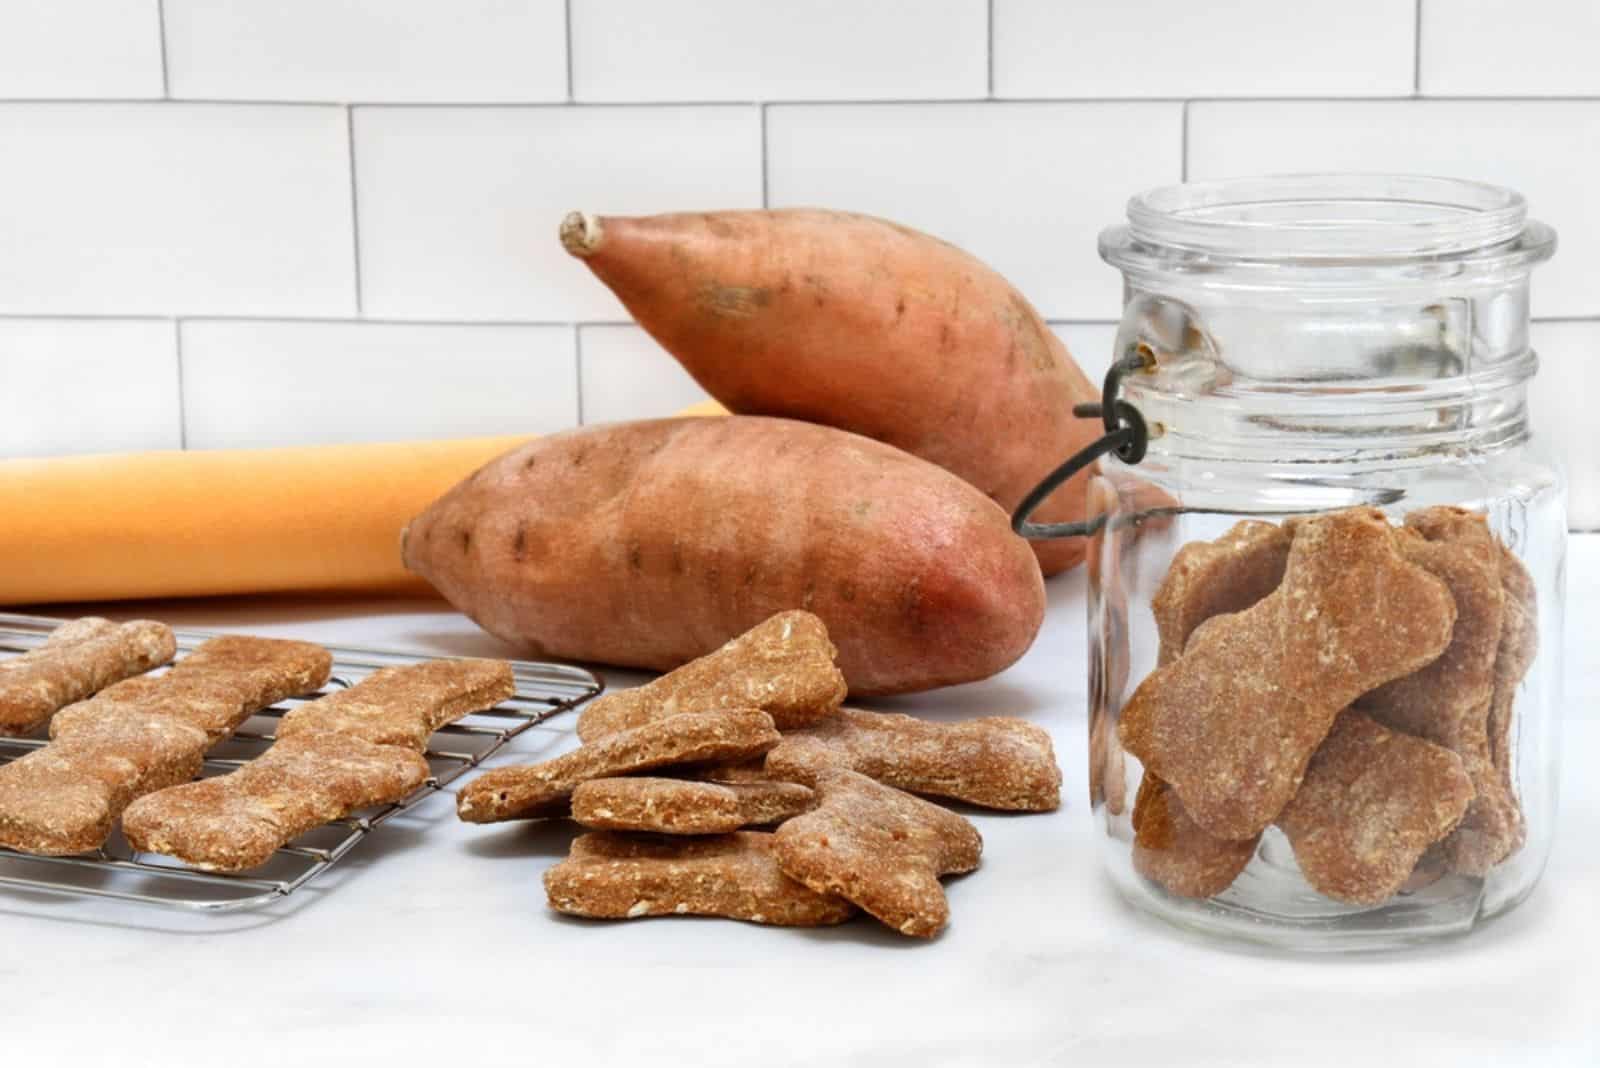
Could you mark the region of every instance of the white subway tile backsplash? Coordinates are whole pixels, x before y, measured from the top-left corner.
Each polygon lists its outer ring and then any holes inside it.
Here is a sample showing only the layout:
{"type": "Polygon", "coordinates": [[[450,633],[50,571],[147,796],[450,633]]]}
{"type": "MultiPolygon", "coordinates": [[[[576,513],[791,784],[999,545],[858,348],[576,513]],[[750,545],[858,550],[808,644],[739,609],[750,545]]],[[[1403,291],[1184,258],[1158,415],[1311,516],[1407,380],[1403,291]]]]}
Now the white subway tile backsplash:
{"type": "Polygon", "coordinates": [[[1049,318],[1103,319],[1120,313],[1120,276],[1097,258],[1096,237],[1102,227],[1121,220],[1128,195],[1141,189],[1180,179],[1181,106],[1167,103],[992,103],[834,106],[772,106],[768,115],[769,191],[773,206],[816,205],[867,212],[927,231],[963,247],[1008,277],[1049,318]]]}
{"type": "Polygon", "coordinates": [[[612,215],[759,206],[761,202],[760,117],[753,106],[454,109],[358,108],[355,113],[356,164],[364,307],[369,314],[390,318],[462,317],[496,319],[625,320],[622,306],[581,263],[564,253],[557,236],[559,222],[572,209],[612,215]]]}
{"type": "Polygon", "coordinates": [[[1190,105],[1188,145],[1190,179],[1304,171],[1373,171],[1439,174],[1487,181],[1516,188],[1528,198],[1531,215],[1555,226],[1562,242],[1554,260],[1537,271],[1533,288],[1533,313],[1540,317],[1573,317],[1600,314],[1600,286],[1595,283],[1593,264],[1600,261],[1600,199],[1594,195],[1594,175],[1600,172],[1600,101],[1475,101],[1205,102],[1190,105]]]}
{"type": "Polygon", "coordinates": [[[1121,0],[1098,3],[1064,3],[1059,0],[994,0],[994,89],[998,97],[1360,96],[1409,94],[1413,88],[1415,21],[1412,2],[1392,0],[1232,0],[1225,4],[1176,3],[1171,0],[1121,0]]]}
{"type": "Polygon", "coordinates": [[[579,345],[581,354],[582,416],[585,424],[664,417],[708,398],[705,392],[670,354],[639,327],[626,325],[595,325],[580,327],[579,345]]]}
{"type": "Polygon", "coordinates": [[[163,91],[159,0],[7,0],[0,4],[0,98],[161,98],[163,91]]]}
{"type": "Polygon", "coordinates": [[[1569,482],[1569,525],[1574,529],[1600,530],[1600,436],[1594,432],[1594,403],[1600,395],[1600,322],[1542,322],[1533,324],[1532,343],[1540,357],[1540,370],[1530,386],[1530,415],[1535,431],[1565,466],[1569,482]]]}
{"type": "Polygon", "coordinates": [[[191,449],[443,438],[557,431],[577,423],[577,375],[572,328],[561,326],[472,326],[320,322],[202,321],[181,323],[185,420],[191,449]]]}
{"type": "Polygon", "coordinates": [[[1422,46],[1420,56],[1420,88],[1425,95],[1542,96],[1600,94],[1600,4],[1589,0],[1435,0],[1422,5],[1422,46]]]}
{"type": "Polygon", "coordinates": [[[567,99],[566,32],[563,0],[318,0],[277,0],[249,3],[219,3],[214,0],[164,0],[170,87],[173,96],[248,100],[377,101],[542,101],[567,99]]]}
{"type": "Polygon", "coordinates": [[[96,321],[16,319],[0,321],[0,458],[179,448],[181,444],[175,324],[162,320],[96,321]]]}
{"type": "Polygon", "coordinates": [[[985,0],[794,0],[781,4],[727,0],[572,0],[573,86],[576,99],[598,101],[943,98],[985,96],[987,89],[987,12],[985,0]]]}
{"type": "Polygon", "coordinates": [[[0,104],[0,314],[344,314],[355,310],[346,119],[336,108],[139,104],[0,104]]]}

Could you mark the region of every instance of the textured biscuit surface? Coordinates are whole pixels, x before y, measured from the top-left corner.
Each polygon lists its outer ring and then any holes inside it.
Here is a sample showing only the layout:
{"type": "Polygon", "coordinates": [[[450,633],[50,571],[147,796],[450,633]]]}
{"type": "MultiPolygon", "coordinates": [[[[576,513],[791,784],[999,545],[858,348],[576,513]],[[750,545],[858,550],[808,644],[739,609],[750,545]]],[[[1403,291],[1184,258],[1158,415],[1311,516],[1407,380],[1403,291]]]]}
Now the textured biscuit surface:
{"type": "Polygon", "coordinates": [[[680,667],[643,686],[604,695],[589,703],[580,714],[576,730],[583,742],[680,712],[703,711],[719,708],[756,708],[768,713],[780,729],[796,728],[829,716],[838,709],[846,693],[845,679],[833,663],[836,651],[821,620],[809,612],[794,610],[777,614],[713,652],[680,667]]]}
{"type": "Polygon", "coordinates": [[[1246,519],[1215,540],[1191,542],[1180,548],[1152,599],[1152,612],[1156,621],[1159,640],[1158,664],[1165,664],[1179,658],[1192,632],[1203,622],[1217,615],[1241,611],[1272,593],[1282,581],[1287,566],[1291,540],[1290,530],[1271,523],[1246,519]]]}
{"type": "Polygon", "coordinates": [[[781,871],[819,893],[838,895],[851,901],[900,933],[916,937],[933,937],[948,924],[949,905],[939,881],[941,875],[971,871],[978,866],[983,842],[975,827],[962,816],[851,771],[833,769],[817,778],[818,807],[781,825],[774,836],[781,871]]]}
{"type": "Polygon", "coordinates": [[[1459,757],[1447,748],[1389,729],[1353,708],[1340,714],[1331,732],[1313,757],[1298,792],[1278,819],[1307,881],[1323,895],[1352,904],[1375,905],[1393,896],[1407,881],[1428,846],[1446,836],[1462,818],[1473,795],[1472,782],[1459,757]]]}
{"type": "Polygon", "coordinates": [[[910,716],[845,708],[825,721],[787,733],[766,758],[767,773],[773,778],[811,784],[827,768],[845,768],[899,789],[961,800],[989,808],[1020,811],[1050,811],[1059,807],[1062,777],[1048,733],[1034,725],[1012,717],[987,717],[956,723],[925,721],[910,716]]]}
{"type": "Polygon", "coordinates": [[[339,690],[310,703],[292,709],[281,719],[275,735],[280,739],[304,735],[348,734],[378,745],[401,745],[421,753],[435,730],[467,714],[490,708],[514,695],[514,679],[510,664],[496,659],[434,660],[429,662],[380,669],[349,689],[339,690]]]}
{"type": "Polygon", "coordinates": [[[782,874],[774,856],[772,834],[745,832],[697,838],[641,839],[600,832],[582,835],[573,842],[570,857],[546,871],[544,882],[551,907],[568,914],[596,918],[619,919],[681,915],[717,916],[764,924],[786,926],[817,926],[841,923],[856,913],[852,904],[836,896],[818,893],[782,874]]]}
{"type": "Polygon", "coordinates": [[[266,753],[229,774],[171,787],[134,802],[124,815],[123,830],[134,848],[175,857],[204,870],[241,871],[264,864],[280,846],[309,830],[370,806],[401,800],[424,783],[430,774],[425,758],[405,746],[377,745],[347,734],[303,735],[278,741],[266,753]]]}
{"type": "Polygon", "coordinates": [[[1134,869],[1175,895],[1196,898],[1210,898],[1229,888],[1254,855],[1260,836],[1242,841],[1223,839],[1210,835],[1189,817],[1175,791],[1147,770],[1140,784],[1132,816],[1135,837],[1132,855],[1134,869]]]}
{"type": "Polygon", "coordinates": [[[1400,554],[1397,532],[1378,511],[1359,507],[1296,523],[1284,579],[1275,590],[1244,611],[1211,617],[1192,633],[1181,656],[1146,677],[1121,713],[1118,734],[1123,745],[1177,792],[1189,816],[1212,835],[1244,842],[1263,831],[1293,795],[1309,760],[1339,712],[1361,694],[1434,660],[1448,645],[1456,612],[1446,584],[1400,554]]]}
{"type": "Polygon", "coordinates": [[[193,777],[200,770],[205,750],[256,711],[280,699],[316,689],[327,681],[332,659],[325,649],[306,642],[229,636],[209,640],[160,677],[126,679],[59,713],[51,723],[52,741],[47,746],[0,769],[0,844],[28,852],[55,854],[86,852],[102,845],[125,807],[138,797],[193,777]]]}
{"type": "Polygon", "coordinates": [[[789,782],[721,783],[644,777],[592,779],[577,786],[571,798],[572,819],[581,824],[597,829],[683,835],[721,834],[747,827],[774,824],[806,811],[815,799],[809,787],[789,782]]]}
{"type": "Polygon", "coordinates": [[[1489,719],[1495,687],[1496,660],[1503,628],[1505,598],[1500,578],[1501,547],[1481,515],[1453,507],[1429,507],[1408,514],[1405,528],[1417,535],[1402,542],[1406,557],[1441,578],[1449,588],[1458,611],[1450,645],[1437,660],[1359,699],[1356,707],[1386,726],[1443,746],[1459,756],[1473,783],[1475,795],[1461,824],[1440,847],[1454,871],[1489,867],[1514,849],[1521,817],[1516,799],[1493,765],[1489,735],[1489,719]]]}
{"type": "Polygon", "coordinates": [[[567,812],[572,791],[582,782],[691,762],[743,760],[767,752],[781,739],[768,714],[754,709],[725,709],[678,714],[606,735],[571,752],[538,765],[505,767],[489,771],[463,788],[458,797],[458,815],[463,821],[483,823],[561,815],[567,812]]]}
{"type": "Polygon", "coordinates": [[[178,661],[163,676],[130,678],[106,688],[91,700],[66,708],[51,721],[51,738],[58,738],[86,724],[112,717],[156,711],[204,730],[213,743],[231,734],[248,716],[282,699],[315,691],[327,682],[331,669],[331,654],[319,645],[302,641],[231,635],[210,639],[178,661]]]}
{"type": "Polygon", "coordinates": [[[1531,576],[1510,550],[1500,546],[1500,575],[1504,597],[1504,620],[1494,663],[1494,682],[1486,728],[1492,768],[1498,794],[1509,802],[1509,807],[1479,811],[1475,805],[1445,844],[1451,869],[1462,874],[1480,876],[1525,844],[1526,824],[1515,790],[1512,743],[1516,689],[1533,664],[1538,651],[1537,598],[1531,576]]]}
{"type": "MultiPolygon", "coordinates": [[[[1213,616],[1243,611],[1273,592],[1282,581],[1292,538],[1289,529],[1260,521],[1241,521],[1215,541],[1190,543],[1179,550],[1151,602],[1160,640],[1158,663],[1165,664],[1178,658],[1194,630],[1213,616]]],[[[1132,818],[1135,834],[1132,856],[1134,869],[1176,895],[1199,898],[1211,897],[1227,889],[1253,857],[1260,835],[1236,841],[1211,835],[1188,815],[1174,789],[1147,770],[1140,782],[1132,818]]],[[[1115,737],[1102,744],[1115,745],[1115,737]]]]}
{"type": "Polygon", "coordinates": [[[89,725],[0,768],[0,845],[39,855],[69,855],[96,850],[109,838],[118,815],[135,797],[191,778],[200,771],[208,739],[201,729],[157,713],[128,713],[89,725]]]}
{"type": "Polygon", "coordinates": [[[171,629],[156,621],[140,620],[120,624],[98,617],[85,617],[64,623],[51,632],[43,646],[16,657],[0,659],[0,734],[27,734],[38,728],[62,707],[86,698],[114,682],[145,672],[171,659],[177,646],[171,629]]]}

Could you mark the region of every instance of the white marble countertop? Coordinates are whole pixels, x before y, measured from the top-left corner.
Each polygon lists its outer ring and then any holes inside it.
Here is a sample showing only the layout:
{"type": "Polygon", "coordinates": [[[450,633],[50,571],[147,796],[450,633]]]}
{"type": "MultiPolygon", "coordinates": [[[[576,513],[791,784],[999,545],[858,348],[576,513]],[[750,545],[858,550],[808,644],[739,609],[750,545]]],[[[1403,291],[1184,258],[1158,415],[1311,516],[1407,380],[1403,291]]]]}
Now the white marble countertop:
{"type": "MultiPolygon", "coordinates": [[[[7,1064],[272,1064],[343,1062],[502,1064],[1036,1064],[1115,1065],[1600,1064],[1600,817],[1600,607],[1600,536],[1574,536],[1570,560],[1565,767],[1558,843],[1542,886],[1526,904],[1465,940],[1399,955],[1305,959],[1226,948],[1182,935],[1123,906],[1100,871],[1085,789],[1083,581],[1080,573],[1053,581],[1048,621],[1028,657],[997,679],[895,703],[941,715],[1019,713],[1051,729],[1067,775],[1067,805],[1051,816],[975,816],[986,842],[982,870],[948,884],[953,925],[931,945],[905,940],[865,920],[817,931],[770,929],[717,920],[668,920],[606,925],[560,918],[546,907],[539,877],[574,833],[563,823],[470,827],[454,820],[451,797],[436,797],[364,844],[324,881],[261,913],[193,917],[124,904],[0,893],[0,1060],[7,1064]]],[[[254,600],[120,606],[185,625],[458,654],[505,654],[504,648],[437,603],[254,600]]],[[[521,737],[504,760],[540,759],[574,743],[560,720],[521,737]]]]}

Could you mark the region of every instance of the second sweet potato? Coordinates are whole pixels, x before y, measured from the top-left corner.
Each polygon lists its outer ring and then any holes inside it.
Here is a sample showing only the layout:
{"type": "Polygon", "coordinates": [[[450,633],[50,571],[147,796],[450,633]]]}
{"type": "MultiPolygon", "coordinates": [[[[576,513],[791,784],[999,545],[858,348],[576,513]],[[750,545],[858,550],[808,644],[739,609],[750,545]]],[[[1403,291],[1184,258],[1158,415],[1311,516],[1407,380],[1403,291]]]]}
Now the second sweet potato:
{"type": "MultiPolygon", "coordinates": [[[[876,218],[842,212],[798,209],[604,218],[575,212],[562,225],[562,243],[614,291],[637,320],[710,394],[735,412],[796,418],[850,430],[899,447],[954,472],[1011,511],[1042,477],[1102,432],[1099,422],[1073,418],[1073,404],[1097,400],[1100,395],[1029,302],[1000,275],[964,251],[926,234],[876,218]]],[[[1051,494],[1034,518],[1061,523],[1084,518],[1086,472],[1051,494]]],[[[1082,538],[1033,544],[1046,576],[1074,565],[1084,555],[1082,538]]]]}

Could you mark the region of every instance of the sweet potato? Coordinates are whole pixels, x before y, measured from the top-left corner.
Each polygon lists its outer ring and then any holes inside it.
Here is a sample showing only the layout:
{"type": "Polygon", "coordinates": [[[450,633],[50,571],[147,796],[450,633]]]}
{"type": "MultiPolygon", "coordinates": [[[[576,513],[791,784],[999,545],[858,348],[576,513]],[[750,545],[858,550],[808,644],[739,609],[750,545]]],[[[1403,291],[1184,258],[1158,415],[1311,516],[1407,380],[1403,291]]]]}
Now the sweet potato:
{"type": "Polygon", "coordinates": [[[711,651],[779,611],[802,607],[821,617],[839,651],[836,663],[857,695],[912,691],[984,678],[1008,666],[1028,648],[1042,620],[1045,594],[1036,561],[995,503],[950,473],[892,447],[847,432],[790,420],[736,416],[661,420],[580,429],[533,441],[489,463],[412,521],[402,539],[403,562],[488,631],[537,655],[667,670],[711,651]]]}
{"type": "MultiPolygon", "coordinates": [[[[954,472],[1011,511],[1044,475],[1103,431],[1097,422],[1073,418],[1071,407],[1100,396],[1029,302],[996,272],[958,248],[922,233],[873,217],[820,210],[781,210],[627,217],[570,214],[560,227],[563,244],[615,292],[635,318],[710,394],[736,413],[784,416],[831,425],[887,442],[954,472]]],[[[1039,521],[1062,522],[1083,518],[1086,473],[1057,490],[1034,515],[1039,521]]],[[[1083,539],[1034,543],[1045,575],[1076,565],[1085,552],[1083,539]]]]}

